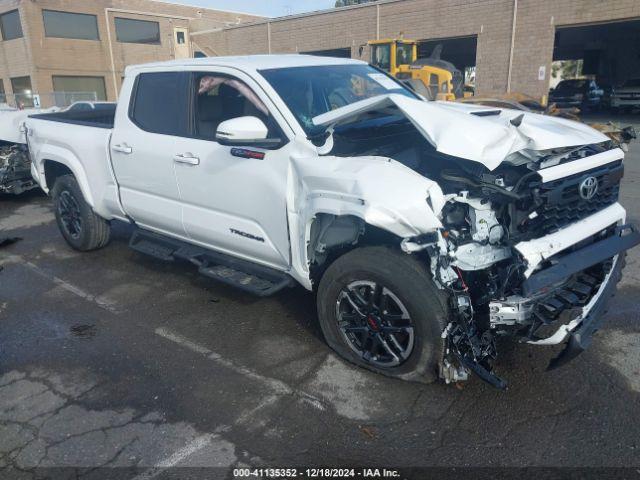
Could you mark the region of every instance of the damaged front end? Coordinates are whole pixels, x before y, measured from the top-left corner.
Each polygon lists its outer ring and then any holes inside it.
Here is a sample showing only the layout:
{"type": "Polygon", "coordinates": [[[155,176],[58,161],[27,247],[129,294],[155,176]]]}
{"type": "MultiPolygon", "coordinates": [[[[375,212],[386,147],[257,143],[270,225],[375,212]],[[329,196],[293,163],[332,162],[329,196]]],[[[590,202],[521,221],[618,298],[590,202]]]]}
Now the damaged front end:
{"type": "Polygon", "coordinates": [[[36,183],[33,179],[31,173],[31,164],[28,152],[26,146],[21,144],[4,144],[0,146],[0,193],[17,195],[37,187],[36,183]]]}
{"type": "MultiPolygon", "coordinates": [[[[465,380],[471,371],[498,388],[505,388],[507,383],[495,374],[492,366],[497,357],[496,340],[507,336],[528,344],[553,345],[567,342],[566,350],[550,366],[559,366],[587,347],[601,320],[605,306],[620,276],[626,250],[640,243],[640,234],[625,222],[626,212],[618,202],[624,153],[609,137],[583,124],[559,118],[450,103],[422,102],[391,94],[363,101],[316,117],[314,124],[327,126],[333,155],[354,160],[365,155],[390,158],[429,180],[442,191],[436,206],[430,194],[423,215],[440,224],[431,230],[420,226],[418,235],[402,235],[401,248],[408,254],[424,255],[437,286],[448,293],[452,315],[442,335],[446,350],[440,366],[440,375],[447,383],[465,380]]],[[[403,193],[414,186],[406,184],[403,193]]],[[[414,198],[409,205],[419,205],[414,198]]]]}
{"type": "Polygon", "coordinates": [[[429,257],[433,275],[440,287],[449,291],[453,317],[443,334],[446,344],[446,353],[442,363],[441,376],[447,383],[465,378],[462,369],[471,371],[498,388],[506,388],[506,382],[493,373],[493,363],[497,356],[496,340],[500,337],[513,337],[524,343],[540,345],[555,345],[568,341],[565,349],[550,365],[550,369],[562,365],[585,349],[599,326],[607,301],[620,277],[625,251],[640,243],[640,235],[634,227],[625,224],[625,210],[617,203],[620,182],[623,174],[622,152],[602,144],[526,157],[528,161],[513,158],[492,172],[479,169],[474,172],[465,167],[440,172],[443,189],[448,200],[441,213],[443,227],[432,240],[418,245],[414,238],[403,243],[406,252],[425,249],[429,257]]]}

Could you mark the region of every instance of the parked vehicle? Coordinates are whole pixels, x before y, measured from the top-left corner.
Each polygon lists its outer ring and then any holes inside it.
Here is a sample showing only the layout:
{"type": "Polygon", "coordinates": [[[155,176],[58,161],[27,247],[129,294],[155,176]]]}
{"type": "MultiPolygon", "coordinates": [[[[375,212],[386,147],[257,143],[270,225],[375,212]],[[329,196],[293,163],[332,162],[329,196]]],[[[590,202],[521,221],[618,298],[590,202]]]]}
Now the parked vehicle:
{"type": "Polygon", "coordinates": [[[569,80],[562,80],[550,93],[549,102],[554,103],[561,108],[574,107],[579,108],[583,113],[591,109],[596,109],[600,108],[603,91],[597,85],[595,81],[587,79],[571,79],[569,80]]]}
{"type": "Polygon", "coordinates": [[[371,50],[371,64],[387,72],[392,76],[406,83],[409,87],[429,100],[436,100],[453,101],[457,98],[461,98],[465,96],[463,73],[450,62],[441,59],[443,47],[441,43],[435,47],[430,57],[418,59],[418,42],[414,40],[400,39],[390,39],[374,40],[367,42],[371,50]],[[422,93],[426,89],[429,93],[422,93]]]}
{"type": "Polygon", "coordinates": [[[79,101],[71,104],[64,110],[69,111],[75,111],[80,112],[80,111],[103,110],[110,110],[114,108],[115,103],[111,102],[95,101],[79,101]]]}
{"type": "Polygon", "coordinates": [[[18,195],[38,187],[31,174],[31,163],[24,135],[21,131],[21,125],[30,114],[41,112],[49,112],[58,111],[57,107],[46,110],[19,110],[7,108],[0,113],[0,194],[18,195]]]}
{"type": "Polygon", "coordinates": [[[640,108],[640,79],[629,79],[620,87],[615,88],[611,96],[611,105],[612,109],[630,111],[636,108],[640,108]]]}
{"type": "Polygon", "coordinates": [[[497,337],[506,336],[535,345],[567,344],[554,367],[571,359],[588,346],[621,274],[626,250],[640,243],[640,234],[625,221],[625,209],[617,202],[624,155],[605,135],[581,123],[519,111],[453,103],[423,101],[395,79],[360,61],[295,55],[193,59],[128,67],[118,106],[111,111],[67,112],[31,116],[25,123],[34,179],[53,197],[57,222],[67,243],[81,252],[104,247],[109,242],[110,222],[117,220],[135,225],[131,248],[167,261],[186,260],[196,265],[203,275],[265,297],[297,283],[316,292],[319,321],[328,344],[346,360],[383,374],[411,381],[464,381],[470,370],[499,388],[506,383],[493,372],[497,337]]]}

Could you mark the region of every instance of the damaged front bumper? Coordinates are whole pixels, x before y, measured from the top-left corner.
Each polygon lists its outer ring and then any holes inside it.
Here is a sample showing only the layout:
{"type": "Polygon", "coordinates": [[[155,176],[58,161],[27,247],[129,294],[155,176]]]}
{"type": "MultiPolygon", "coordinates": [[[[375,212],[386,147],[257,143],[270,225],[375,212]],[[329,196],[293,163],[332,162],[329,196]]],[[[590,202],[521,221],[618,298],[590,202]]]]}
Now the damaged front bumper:
{"type": "Polygon", "coordinates": [[[549,368],[556,368],[567,363],[590,345],[592,337],[603,322],[608,300],[613,294],[621,276],[626,250],[640,244],[640,232],[633,226],[625,224],[626,213],[618,203],[552,234],[513,246],[514,258],[518,258],[523,271],[516,287],[518,294],[496,298],[489,303],[489,327],[483,327],[482,312],[473,310],[468,301],[459,302],[469,295],[466,290],[455,292],[454,310],[457,314],[456,322],[447,329],[448,350],[458,363],[498,388],[506,388],[506,383],[493,372],[492,361],[497,358],[494,340],[499,336],[514,336],[523,342],[535,345],[556,345],[566,342],[564,350],[550,363],[549,368]]]}

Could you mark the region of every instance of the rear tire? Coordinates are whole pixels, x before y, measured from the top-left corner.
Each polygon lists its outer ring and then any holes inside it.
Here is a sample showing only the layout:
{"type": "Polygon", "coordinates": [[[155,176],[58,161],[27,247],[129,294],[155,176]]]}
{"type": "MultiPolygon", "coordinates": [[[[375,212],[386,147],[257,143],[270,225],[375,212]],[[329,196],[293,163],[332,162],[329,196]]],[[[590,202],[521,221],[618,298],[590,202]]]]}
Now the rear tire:
{"type": "Polygon", "coordinates": [[[108,244],[110,236],[110,226],[108,222],[94,213],[91,207],[85,200],[76,179],[71,175],[64,175],[57,179],[52,190],[56,221],[64,239],[74,249],[80,251],[89,251],[101,248],[108,244]]]}
{"type": "Polygon", "coordinates": [[[384,375],[410,381],[429,383],[438,380],[438,369],[444,353],[444,343],[441,335],[449,320],[449,309],[446,295],[437,288],[429,272],[417,258],[386,247],[366,247],[352,250],[336,260],[323,275],[318,289],[317,306],[320,324],[328,345],[341,356],[352,363],[384,375]]]}

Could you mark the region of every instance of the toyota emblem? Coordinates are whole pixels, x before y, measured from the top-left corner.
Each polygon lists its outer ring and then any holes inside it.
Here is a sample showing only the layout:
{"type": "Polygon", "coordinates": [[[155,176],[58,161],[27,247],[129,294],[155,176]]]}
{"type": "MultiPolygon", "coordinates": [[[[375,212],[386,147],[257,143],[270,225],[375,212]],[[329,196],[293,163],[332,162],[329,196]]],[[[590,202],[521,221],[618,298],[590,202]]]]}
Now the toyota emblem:
{"type": "Polygon", "coordinates": [[[579,186],[579,193],[581,197],[585,200],[589,200],[593,198],[596,194],[598,190],[598,180],[594,177],[588,177],[582,181],[579,186]]]}

